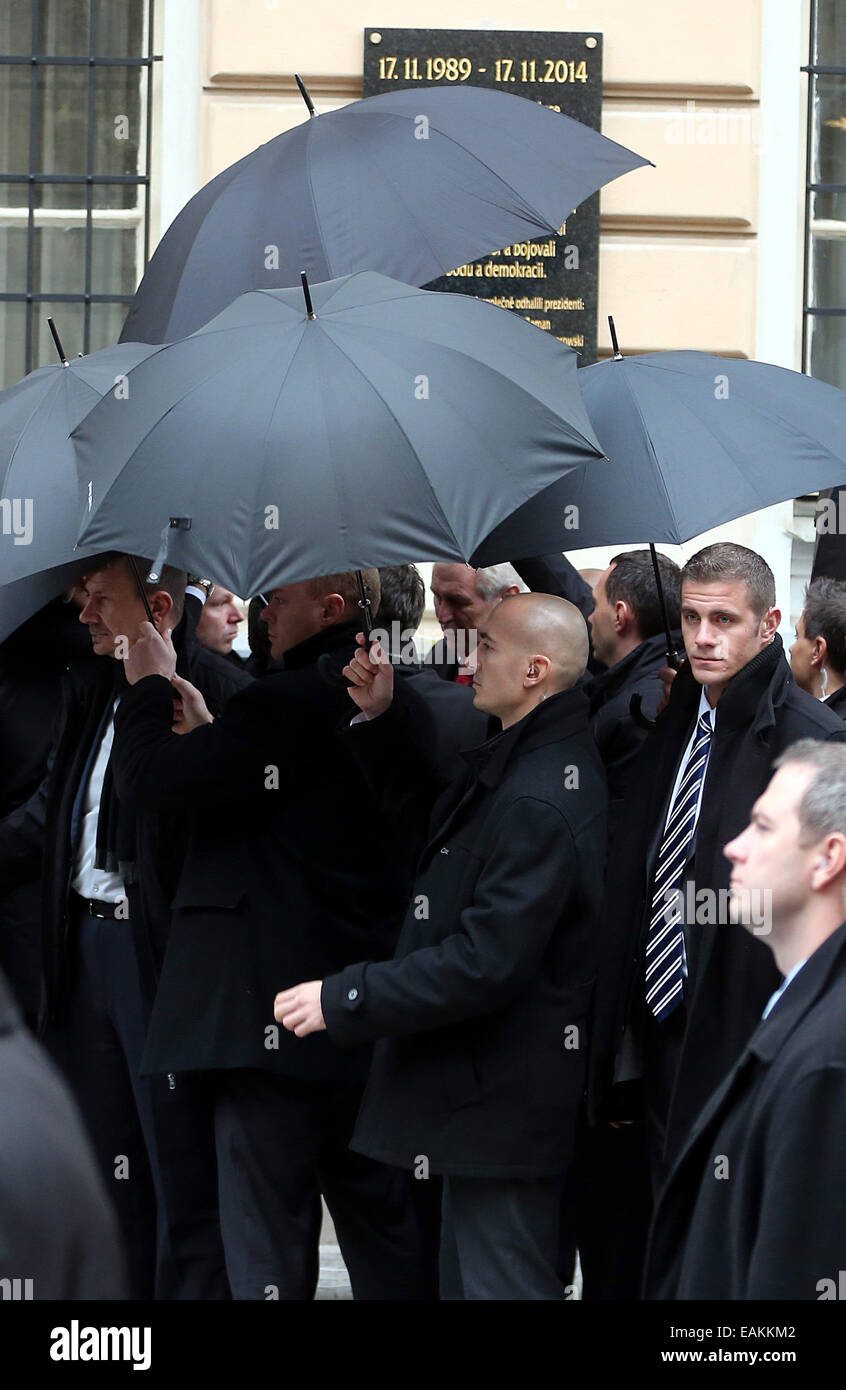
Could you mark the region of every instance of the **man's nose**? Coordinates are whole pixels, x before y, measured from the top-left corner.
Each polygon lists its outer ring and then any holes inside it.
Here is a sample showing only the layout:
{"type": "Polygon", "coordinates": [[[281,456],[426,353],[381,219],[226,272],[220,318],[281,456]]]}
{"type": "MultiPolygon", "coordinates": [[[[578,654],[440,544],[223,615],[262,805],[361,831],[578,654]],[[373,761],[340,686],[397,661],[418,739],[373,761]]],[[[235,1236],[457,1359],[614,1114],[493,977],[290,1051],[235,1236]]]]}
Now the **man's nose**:
{"type": "Polygon", "coordinates": [[[732,863],[739,862],[743,856],[743,847],[744,833],[736,837],[725,845],[723,851],[725,857],[729,859],[732,863]]]}
{"type": "Polygon", "coordinates": [[[717,640],[717,633],[716,629],[706,622],[700,622],[696,636],[697,643],[701,646],[713,646],[717,640]]]}
{"type": "Polygon", "coordinates": [[[468,674],[473,675],[479,670],[481,664],[478,647],[474,647],[466,656],[460,660],[459,664],[468,674]]]}
{"type": "Polygon", "coordinates": [[[86,624],[92,623],[96,620],[91,610],[92,610],[93,604],[91,600],[88,600],[79,614],[79,621],[86,624]]]}

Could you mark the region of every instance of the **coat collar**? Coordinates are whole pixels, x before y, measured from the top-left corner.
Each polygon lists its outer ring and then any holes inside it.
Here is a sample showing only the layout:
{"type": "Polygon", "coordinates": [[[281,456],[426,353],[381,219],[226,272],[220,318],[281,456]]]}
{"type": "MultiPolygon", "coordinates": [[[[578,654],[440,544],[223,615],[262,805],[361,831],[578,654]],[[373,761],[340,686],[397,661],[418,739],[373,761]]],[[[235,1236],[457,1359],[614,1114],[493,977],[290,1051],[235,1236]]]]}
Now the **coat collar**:
{"type": "Polygon", "coordinates": [[[558,742],[565,737],[588,727],[589,704],[583,689],[577,686],[549,697],[517,723],[476,748],[462,752],[463,757],[480,782],[492,787],[500,784],[512,759],[545,745],[558,742]]]}
{"type": "MultiPolygon", "coordinates": [[[[759,735],[775,724],[775,711],[783,702],[792,679],[780,635],[776,634],[772,643],[762,649],[727,685],[717,705],[717,729],[736,728],[751,725],[752,735],[759,735]]],[[[691,718],[699,703],[702,687],[693,677],[689,663],[685,663],[673,683],[670,701],[671,708],[686,710],[691,718]]]]}
{"type": "MultiPolygon", "coordinates": [[[[666,664],[666,636],[662,632],[646,639],[613,666],[593,677],[585,686],[593,710],[598,708],[660,661],[661,666],[666,664]]],[[[681,641],[680,632],[672,634],[677,647],[681,641]]]]}
{"type": "Polygon", "coordinates": [[[361,630],[361,623],[359,619],[334,624],[324,629],[287,651],[284,656],[284,670],[299,670],[314,664],[322,654],[336,652],[339,648],[346,647],[352,656],[356,643],[356,633],[361,630]]]}
{"type": "Polygon", "coordinates": [[[840,717],[846,719],[846,685],[844,685],[827,698],[823,703],[840,717]]]}
{"type": "Polygon", "coordinates": [[[791,983],[769,1016],[761,1022],[747,1045],[747,1051],[765,1062],[771,1062],[804,1016],[827,986],[831,975],[846,954],[846,923],[844,923],[811,955],[791,983]]]}

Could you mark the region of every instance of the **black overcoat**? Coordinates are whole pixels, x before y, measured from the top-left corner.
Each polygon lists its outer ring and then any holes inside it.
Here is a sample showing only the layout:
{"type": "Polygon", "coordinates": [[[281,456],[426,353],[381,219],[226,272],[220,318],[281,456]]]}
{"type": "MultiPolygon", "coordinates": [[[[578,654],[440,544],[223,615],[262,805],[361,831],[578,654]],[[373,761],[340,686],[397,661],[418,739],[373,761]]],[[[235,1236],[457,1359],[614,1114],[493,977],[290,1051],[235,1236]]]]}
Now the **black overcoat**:
{"type": "Polygon", "coordinates": [[[840,1271],[846,1270],[846,1029],[846,926],[841,926],[808,960],[769,1015],[758,1026],[732,1070],[699,1117],[659,1199],[653,1223],[645,1277],[645,1296],[656,1299],[754,1300],[809,1300],[840,1297],[840,1271]]]}
{"type": "MultiPolygon", "coordinates": [[[[395,959],[389,963],[358,962],[323,982],[323,1007],[329,1035],[345,1045],[379,1037],[352,1147],[386,1163],[412,1168],[424,1156],[432,1173],[472,1176],[533,1177],[561,1174],[569,1160],[584,1089],[586,1024],[595,969],[595,931],[605,849],[606,786],[604,772],[588,726],[586,698],[580,689],[553,695],[517,724],[462,758],[466,766],[435,804],[395,959]]],[[[348,732],[371,767],[385,766],[412,774],[398,700],[388,714],[348,732]]]]}
{"type": "MultiPolygon", "coordinates": [[[[610,1084],[614,1059],[627,1025],[642,1007],[646,898],[676,772],[693,727],[702,690],[685,664],[673,683],[670,701],[640,752],[629,797],[625,798],[609,853],[596,1014],[592,1034],[590,1098],[593,1115],[600,1114],[610,1084]]],[[[786,747],[802,737],[846,741],[846,728],[834,713],[794,684],[779,635],[728,684],[717,705],[716,725],[699,816],[691,876],[696,888],[727,892],[731,868],[722,848],[747,826],[751,807],[768,784],[774,760],[786,747]]],[[[701,1107],[740,1054],[779,978],[769,949],[743,926],[694,925],[698,946],[692,988],[686,1003],[687,1020],[667,1130],[667,1155],[676,1155],[701,1107]]]]}
{"type": "Polygon", "coordinates": [[[345,688],[324,681],[317,660],[325,652],[338,672],[354,652],[357,623],[337,624],[286,653],[284,670],[255,681],[228,701],[221,719],[181,737],[170,732],[172,688],[162,676],[149,676],[128,690],[116,714],[113,759],[118,794],[141,810],[179,812],[190,819],[190,836],[172,907],[171,928],[149,1030],[143,1069],[152,1073],[247,1067],[313,1080],[359,1079],[364,1077],[370,1050],[345,1055],[324,1034],[300,1041],[274,1023],[274,994],[301,981],[322,977],[365,955],[381,958],[391,955],[408,896],[410,864],[392,822],[380,811],[336,731],[353,709],[345,688]]]}

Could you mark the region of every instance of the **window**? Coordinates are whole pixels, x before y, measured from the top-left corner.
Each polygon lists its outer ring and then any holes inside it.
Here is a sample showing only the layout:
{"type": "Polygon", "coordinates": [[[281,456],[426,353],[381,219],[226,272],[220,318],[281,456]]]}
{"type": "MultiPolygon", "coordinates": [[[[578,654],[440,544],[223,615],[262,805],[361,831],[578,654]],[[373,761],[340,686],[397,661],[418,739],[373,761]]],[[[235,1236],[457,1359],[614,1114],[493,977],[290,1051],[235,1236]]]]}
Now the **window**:
{"type": "Polygon", "coordinates": [[[53,316],[68,358],[115,343],[146,260],[149,216],[149,160],[152,64],[152,2],[148,0],[2,0],[0,7],[0,386],[8,386],[36,366],[57,360],[45,320],[53,316]]]}
{"type": "Polygon", "coordinates": [[[840,388],[846,388],[846,9],[841,0],[812,0],[810,52],[808,87],[808,148],[806,186],[805,279],[803,329],[803,370],[840,388]]]}

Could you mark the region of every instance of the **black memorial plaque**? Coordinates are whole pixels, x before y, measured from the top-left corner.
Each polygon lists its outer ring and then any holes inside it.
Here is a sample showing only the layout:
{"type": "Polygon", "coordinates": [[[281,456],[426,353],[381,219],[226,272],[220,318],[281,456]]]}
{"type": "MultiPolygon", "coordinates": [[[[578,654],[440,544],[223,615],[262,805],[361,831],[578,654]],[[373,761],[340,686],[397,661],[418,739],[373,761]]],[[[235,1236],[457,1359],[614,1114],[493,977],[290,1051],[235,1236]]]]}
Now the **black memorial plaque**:
{"type": "MultiPolygon", "coordinates": [[[[364,97],[402,88],[465,84],[506,91],[544,104],[598,130],[601,123],[602,79],[602,35],[595,33],[471,30],[391,29],[374,26],[364,29],[364,97]]],[[[426,287],[438,290],[454,290],[483,298],[514,311],[580,352],[580,366],[596,361],[599,228],[599,194],[595,194],[569,216],[556,236],[515,244],[470,265],[457,267],[426,287]]]]}

